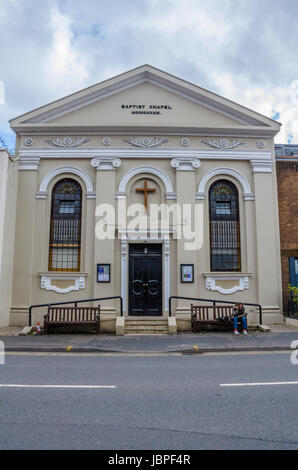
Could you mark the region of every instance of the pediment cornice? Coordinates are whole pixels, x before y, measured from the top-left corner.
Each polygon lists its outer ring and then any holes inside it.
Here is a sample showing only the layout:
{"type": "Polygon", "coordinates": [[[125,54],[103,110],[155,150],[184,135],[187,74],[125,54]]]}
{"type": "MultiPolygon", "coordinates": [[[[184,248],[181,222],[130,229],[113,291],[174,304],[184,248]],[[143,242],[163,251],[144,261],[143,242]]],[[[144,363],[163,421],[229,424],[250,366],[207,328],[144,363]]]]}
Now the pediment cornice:
{"type": "Polygon", "coordinates": [[[130,135],[155,135],[181,136],[216,137],[243,138],[247,137],[260,138],[270,138],[275,136],[279,131],[266,126],[225,127],[208,127],[162,126],[145,125],[133,126],[78,126],[53,125],[47,124],[30,124],[14,126],[13,130],[22,136],[31,135],[72,135],[94,135],[105,136],[106,134],[127,136],[130,135]]]}
{"type": "MultiPolygon", "coordinates": [[[[279,130],[280,124],[264,116],[197,86],[150,66],[146,65],[113,78],[61,99],[23,115],[10,121],[12,129],[17,132],[24,130],[32,132],[34,128],[37,131],[51,128],[53,132],[62,131],[68,131],[69,127],[55,124],[52,127],[50,121],[125,90],[146,82],[164,89],[234,120],[235,124],[234,135],[239,136],[242,128],[243,135],[248,135],[247,132],[257,129],[260,136],[275,135],[279,130]]],[[[150,127],[155,134],[159,128],[161,133],[166,131],[158,126],[135,126],[139,129],[143,132],[150,133],[150,127]]],[[[206,130],[196,127],[190,130],[191,134],[206,135],[206,130]]],[[[105,128],[102,126],[91,128],[89,132],[106,132],[105,128]]],[[[119,133],[119,126],[108,125],[109,132],[113,131],[119,133]]],[[[86,127],[72,128],[77,132],[87,132],[86,127]]],[[[185,128],[172,128],[172,132],[185,132],[185,128]]],[[[231,125],[225,134],[222,129],[221,135],[231,135],[231,125]]],[[[207,135],[219,134],[218,130],[214,130],[207,135]]],[[[130,134],[134,129],[130,128],[130,134]]]]}

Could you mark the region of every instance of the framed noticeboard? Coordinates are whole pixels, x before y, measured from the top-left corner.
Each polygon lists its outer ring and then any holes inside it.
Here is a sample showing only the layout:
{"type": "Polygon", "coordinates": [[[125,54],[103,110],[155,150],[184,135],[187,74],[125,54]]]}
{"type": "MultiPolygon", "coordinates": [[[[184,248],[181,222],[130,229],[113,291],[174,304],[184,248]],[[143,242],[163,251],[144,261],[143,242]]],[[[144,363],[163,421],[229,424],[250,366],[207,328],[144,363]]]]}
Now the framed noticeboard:
{"type": "Polygon", "coordinates": [[[192,264],[181,264],[181,282],[184,283],[193,283],[194,281],[194,265],[192,264]]]}
{"type": "Polygon", "coordinates": [[[109,264],[97,264],[97,282],[100,283],[108,283],[112,280],[110,279],[111,273],[111,265],[109,264]]]}

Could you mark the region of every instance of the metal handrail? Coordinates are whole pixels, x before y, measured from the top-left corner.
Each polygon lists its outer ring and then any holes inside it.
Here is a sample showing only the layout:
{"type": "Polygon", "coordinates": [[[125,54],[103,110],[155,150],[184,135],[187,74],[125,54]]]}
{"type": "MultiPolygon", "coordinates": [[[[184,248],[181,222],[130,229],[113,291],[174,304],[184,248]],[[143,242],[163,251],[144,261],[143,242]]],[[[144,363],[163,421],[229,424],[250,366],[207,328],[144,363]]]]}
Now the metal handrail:
{"type": "Polygon", "coordinates": [[[224,304],[231,304],[242,303],[243,305],[254,306],[258,307],[259,309],[259,324],[262,325],[262,306],[259,304],[249,303],[241,301],[226,301],[210,299],[200,298],[183,297],[179,296],[171,296],[169,299],[169,315],[171,318],[172,312],[172,307],[171,309],[173,299],[190,300],[195,301],[212,302],[215,307],[217,303],[224,304]]]}
{"type": "Polygon", "coordinates": [[[29,308],[29,326],[32,326],[32,309],[34,308],[49,307],[53,306],[60,305],[74,304],[75,307],[77,307],[79,303],[90,302],[106,300],[118,299],[120,300],[120,304],[121,318],[123,315],[123,300],[121,296],[111,296],[113,297],[96,298],[80,300],[64,302],[51,303],[35,305],[31,305],[29,308]]]}

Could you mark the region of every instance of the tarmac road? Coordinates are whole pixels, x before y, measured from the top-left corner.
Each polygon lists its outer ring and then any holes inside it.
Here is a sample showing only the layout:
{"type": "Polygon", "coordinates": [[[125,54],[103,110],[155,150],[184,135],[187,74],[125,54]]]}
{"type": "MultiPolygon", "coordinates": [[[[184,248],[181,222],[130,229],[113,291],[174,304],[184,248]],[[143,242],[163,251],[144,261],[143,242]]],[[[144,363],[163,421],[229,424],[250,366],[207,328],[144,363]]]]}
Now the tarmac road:
{"type": "Polygon", "coordinates": [[[83,354],[7,353],[5,365],[0,366],[0,449],[76,449],[141,450],[240,449],[298,449],[298,365],[291,364],[289,352],[247,352],[198,355],[169,354],[142,356],[119,354],[93,355],[83,354]]]}

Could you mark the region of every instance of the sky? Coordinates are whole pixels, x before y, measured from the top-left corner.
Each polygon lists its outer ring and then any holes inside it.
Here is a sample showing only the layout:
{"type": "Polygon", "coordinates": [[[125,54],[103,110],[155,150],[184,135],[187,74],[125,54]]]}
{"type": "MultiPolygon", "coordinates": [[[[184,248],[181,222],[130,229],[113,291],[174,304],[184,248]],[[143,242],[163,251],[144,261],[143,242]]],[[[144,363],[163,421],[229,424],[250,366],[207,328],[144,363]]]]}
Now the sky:
{"type": "Polygon", "coordinates": [[[37,107],[146,63],[214,92],[283,123],[281,131],[275,138],[276,143],[298,143],[298,21],[298,0],[66,0],[0,0],[0,137],[4,138],[11,149],[14,144],[14,135],[9,127],[8,120],[37,107]]]}

